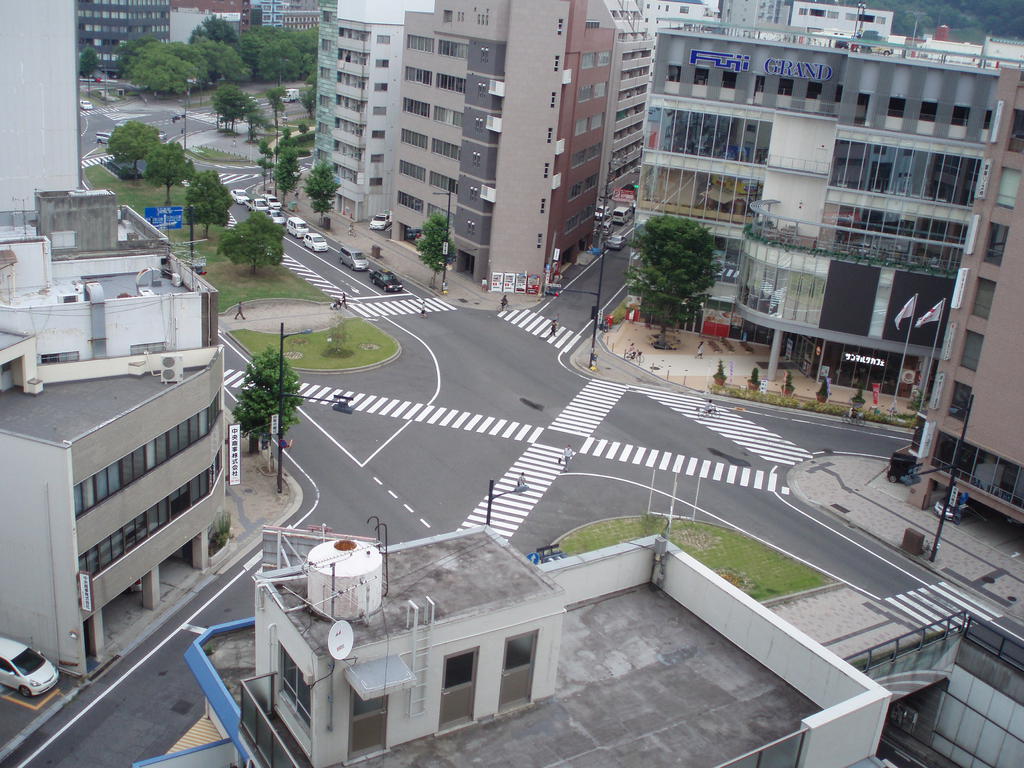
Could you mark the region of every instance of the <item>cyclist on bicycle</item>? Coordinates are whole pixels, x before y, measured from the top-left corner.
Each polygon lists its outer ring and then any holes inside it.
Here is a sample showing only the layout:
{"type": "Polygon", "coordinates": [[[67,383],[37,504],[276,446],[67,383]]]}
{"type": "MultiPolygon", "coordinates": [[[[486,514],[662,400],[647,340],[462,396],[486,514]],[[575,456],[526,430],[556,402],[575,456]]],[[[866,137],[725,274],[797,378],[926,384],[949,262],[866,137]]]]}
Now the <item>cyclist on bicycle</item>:
{"type": "Polygon", "coordinates": [[[631,342],[626,351],[625,354],[626,359],[633,360],[637,358],[639,351],[635,343],[631,342]]]}

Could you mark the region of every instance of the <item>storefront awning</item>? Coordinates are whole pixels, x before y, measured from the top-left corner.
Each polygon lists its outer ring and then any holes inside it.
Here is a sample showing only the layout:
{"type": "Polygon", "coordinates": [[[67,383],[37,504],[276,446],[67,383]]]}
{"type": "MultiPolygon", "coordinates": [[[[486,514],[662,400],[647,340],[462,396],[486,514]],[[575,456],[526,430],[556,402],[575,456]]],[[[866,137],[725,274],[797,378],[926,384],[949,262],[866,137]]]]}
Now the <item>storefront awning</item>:
{"type": "Polygon", "coordinates": [[[346,669],[345,675],[350,685],[364,701],[394,692],[412,687],[416,679],[414,674],[399,656],[388,656],[383,658],[356,664],[346,669]]]}

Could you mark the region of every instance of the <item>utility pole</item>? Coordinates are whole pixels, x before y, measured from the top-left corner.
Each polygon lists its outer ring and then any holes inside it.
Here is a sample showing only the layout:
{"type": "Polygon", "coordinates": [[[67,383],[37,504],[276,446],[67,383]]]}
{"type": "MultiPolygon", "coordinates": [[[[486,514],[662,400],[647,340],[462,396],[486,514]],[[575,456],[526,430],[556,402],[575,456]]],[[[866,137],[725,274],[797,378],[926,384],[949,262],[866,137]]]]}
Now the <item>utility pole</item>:
{"type": "Polygon", "coordinates": [[[931,551],[929,557],[929,562],[935,562],[946,517],[951,501],[956,498],[957,472],[974,400],[973,392],[969,397],[965,412],[961,434],[956,443],[950,469],[950,485],[943,504],[936,533],[934,537],[931,551]]]}

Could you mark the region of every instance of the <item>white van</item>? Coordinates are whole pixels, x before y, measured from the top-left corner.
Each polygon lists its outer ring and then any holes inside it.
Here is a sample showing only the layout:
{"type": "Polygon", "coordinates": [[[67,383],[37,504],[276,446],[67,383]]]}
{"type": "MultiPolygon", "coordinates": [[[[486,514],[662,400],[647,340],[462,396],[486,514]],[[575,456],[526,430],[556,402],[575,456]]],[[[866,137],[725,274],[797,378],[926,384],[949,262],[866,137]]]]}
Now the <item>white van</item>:
{"type": "Polygon", "coordinates": [[[112,131],[96,131],[96,142],[104,144],[108,143],[111,136],[112,131]]]}
{"type": "Polygon", "coordinates": [[[354,271],[363,271],[367,270],[369,265],[367,260],[360,250],[344,245],[339,245],[339,259],[341,263],[354,271]]]}
{"type": "Polygon", "coordinates": [[[299,89],[289,88],[291,89],[285,89],[285,94],[282,100],[285,102],[296,102],[300,100],[300,96],[299,89]]]}
{"type": "Polygon", "coordinates": [[[309,231],[306,223],[301,218],[295,217],[289,217],[286,222],[286,230],[288,234],[300,239],[309,231]]]}
{"type": "Polygon", "coordinates": [[[614,209],[611,214],[611,222],[615,225],[621,225],[626,223],[633,217],[633,210],[631,206],[619,206],[614,209]]]}

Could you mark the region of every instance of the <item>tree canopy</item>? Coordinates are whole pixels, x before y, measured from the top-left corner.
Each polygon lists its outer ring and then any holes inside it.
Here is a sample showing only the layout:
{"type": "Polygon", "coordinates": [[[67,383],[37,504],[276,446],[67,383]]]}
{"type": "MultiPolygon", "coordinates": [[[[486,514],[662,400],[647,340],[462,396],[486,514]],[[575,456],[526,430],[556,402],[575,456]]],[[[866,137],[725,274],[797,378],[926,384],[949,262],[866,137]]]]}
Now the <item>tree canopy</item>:
{"type": "Polygon", "coordinates": [[[204,225],[204,237],[208,236],[210,225],[224,226],[228,224],[229,218],[229,210],[233,201],[229,191],[220,181],[218,173],[214,170],[199,171],[194,175],[186,192],[186,202],[191,208],[192,221],[204,225]]]}
{"type": "Polygon", "coordinates": [[[430,285],[434,287],[438,273],[444,270],[446,265],[445,243],[448,243],[447,251],[449,255],[454,255],[454,243],[450,240],[448,222],[444,214],[434,212],[427,217],[423,224],[423,235],[414,243],[420,255],[421,262],[430,269],[432,273],[430,285]]]}
{"type": "Polygon", "coordinates": [[[717,269],[714,258],[714,238],[707,228],[695,221],[672,216],[656,216],[647,220],[634,234],[633,247],[638,256],[638,264],[628,270],[626,278],[630,291],[640,296],[642,311],[659,324],[663,337],[669,325],[680,325],[696,318],[707,298],[707,291],[714,285],[717,269]]]}
{"type": "Polygon", "coordinates": [[[108,150],[118,163],[131,163],[134,169],[138,171],[138,161],[144,159],[154,149],[160,145],[159,130],[156,126],[146,124],[136,121],[128,121],[114,129],[108,141],[108,150]]]}
{"type": "Polygon", "coordinates": [[[192,162],[186,158],[182,146],[176,143],[159,144],[147,154],[144,178],[155,186],[163,185],[166,189],[166,204],[170,204],[170,188],[174,185],[191,178],[195,171],[192,162]]]}
{"type": "Polygon", "coordinates": [[[254,275],[258,267],[280,265],[284,251],[283,244],[284,229],[275,223],[264,213],[254,212],[246,219],[233,228],[224,231],[221,235],[217,253],[227,258],[233,263],[240,265],[249,264],[251,271],[254,275]]]}
{"type": "Polygon", "coordinates": [[[238,44],[238,36],[233,26],[222,18],[215,16],[209,16],[194,29],[188,42],[192,44],[204,38],[210,41],[232,45],[238,44]]]}
{"type": "Polygon", "coordinates": [[[184,93],[189,87],[189,79],[205,81],[207,73],[205,60],[200,50],[182,43],[159,43],[155,41],[144,47],[131,57],[126,68],[122,63],[122,67],[130,80],[141,87],[155,92],[179,94],[184,93]]]}
{"type": "MultiPolygon", "coordinates": [[[[272,415],[279,412],[279,393],[278,389],[281,361],[277,347],[272,347],[254,356],[247,366],[233,416],[245,434],[269,433],[272,415]]],[[[294,397],[284,397],[284,418],[281,428],[282,435],[290,427],[298,423],[297,410],[301,401],[294,397]]],[[[284,372],[283,389],[284,394],[297,394],[299,386],[299,377],[286,357],[283,361],[284,372]]]]}
{"type": "Polygon", "coordinates": [[[283,200],[293,191],[297,188],[300,174],[300,169],[298,163],[298,152],[294,147],[287,145],[280,149],[274,171],[275,184],[283,200]]]}
{"type": "Polygon", "coordinates": [[[191,46],[202,55],[206,66],[206,83],[216,83],[223,79],[230,82],[244,82],[250,77],[250,70],[234,47],[226,43],[200,38],[191,46]]]}
{"type": "Polygon", "coordinates": [[[79,58],[79,77],[89,77],[93,76],[97,69],[99,62],[99,56],[95,49],[91,46],[87,46],[82,49],[79,58]]]}
{"type": "Polygon", "coordinates": [[[340,185],[335,179],[333,169],[329,163],[321,161],[316,163],[307,176],[304,189],[314,212],[323,215],[333,209],[335,194],[340,185]]]}
{"type": "Polygon", "coordinates": [[[239,120],[243,119],[251,108],[252,98],[237,86],[232,84],[223,84],[213,93],[211,101],[214,110],[225,124],[233,131],[235,123],[239,120]]]}

